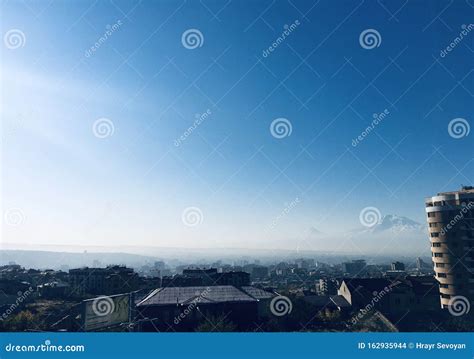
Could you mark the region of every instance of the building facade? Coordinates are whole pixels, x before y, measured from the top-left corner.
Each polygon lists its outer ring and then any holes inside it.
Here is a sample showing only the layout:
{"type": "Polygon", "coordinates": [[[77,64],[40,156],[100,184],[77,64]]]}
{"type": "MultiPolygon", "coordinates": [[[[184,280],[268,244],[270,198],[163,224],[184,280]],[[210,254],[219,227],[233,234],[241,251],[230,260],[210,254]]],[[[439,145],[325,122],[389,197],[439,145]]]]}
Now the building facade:
{"type": "Polygon", "coordinates": [[[342,268],[343,272],[350,275],[359,276],[364,274],[365,273],[366,265],[366,261],[362,259],[358,260],[353,260],[350,262],[346,262],[342,263],[342,268]]]}
{"type": "Polygon", "coordinates": [[[178,274],[171,277],[163,277],[162,282],[162,287],[179,287],[202,286],[230,285],[238,287],[246,286],[250,285],[250,276],[248,273],[239,271],[240,272],[233,271],[221,273],[217,272],[217,269],[211,268],[209,269],[187,269],[183,270],[183,274],[178,274]]]}
{"type": "Polygon", "coordinates": [[[135,273],[133,269],[122,266],[109,266],[105,268],[90,268],[86,267],[82,268],[72,269],[69,272],[70,296],[83,296],[87,294],[91,294],[95,295],[104,294],[108,295],[129,292],[138,289],[139,285],[139,278],[137,273],[135,273]]]}
{"type": "Polygon", "coordinates": [[[432,258],[436,278],[439,284],[440,299],[442,308],[448,308],[456,298],[465,297],[461,299],[474,303],[474,186],[464,186],[460,191],[437,193],[439,195],[425,199],[429,234],[431,246],[432,258]]]}
{"type": "Polygon", "coordinates": [[[405,269],[405,264],[401,262],[396,261],[391,263],[391,270],[394,271],[404,271],[405,269]]]}

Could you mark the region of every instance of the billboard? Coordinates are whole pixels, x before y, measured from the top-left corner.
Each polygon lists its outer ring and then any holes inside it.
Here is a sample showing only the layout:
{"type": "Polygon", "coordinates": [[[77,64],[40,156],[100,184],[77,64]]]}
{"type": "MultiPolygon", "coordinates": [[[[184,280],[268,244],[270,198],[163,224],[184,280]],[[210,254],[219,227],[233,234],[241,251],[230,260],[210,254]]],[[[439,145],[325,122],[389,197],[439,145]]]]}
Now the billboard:
{"type": "Polygon", "coordinates": [[[121,294],[109,296],[103,296],[83,301],[84,308],[83,313],[83,330],[86,331],[97,330],[122,323],[128,323],[130,318],[130,294],[121,294]]]}

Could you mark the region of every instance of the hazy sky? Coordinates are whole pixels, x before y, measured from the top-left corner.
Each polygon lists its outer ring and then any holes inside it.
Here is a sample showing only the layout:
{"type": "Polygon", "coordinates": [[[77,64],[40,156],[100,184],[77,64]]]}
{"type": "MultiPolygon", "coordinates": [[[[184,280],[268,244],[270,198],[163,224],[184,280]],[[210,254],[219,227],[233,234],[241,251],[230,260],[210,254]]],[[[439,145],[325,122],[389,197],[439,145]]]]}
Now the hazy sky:
{"type": "Polygon", "coordinates": [[[3,240],[10,243],[34,243],[100,245],[148,245],[181,247],[250,246],[268,248],[279,241],[304,237],[311,226],[325,233],[342,232],[360,226],[359,213],[371,205],[384,214],[399,214],[424,223],[424,197],[474,183],[474,133],[466,134],[473,124],[474,74],[473,70],[474,32],[469,31],[474,9],[467,2],[415,1],[319,1],[230,1],[163,1],[134,3],[121,1],[3,1],[1,10],[2,56],[2,201],[4,215],[3,240]],[[358,143],[353,142],[374,121],[373,115],[386,111],[385,117],[358,143]],[[272,134],[271,123],[280,118],[287,131],[272,134]],[[448,132],[450,121],[460,118],[460,127],[448,132]],[[463,39],[450,47],[465,25],[463,39]],[[369,28],[369,38],[361,42],[360,34],[369,28]],[[190,39],[182,34],[193,28],[190,39]],[[375,44],[370,43],[370,33],[375,34],[375,44]],[[288,27],[285,39],[277,40],[288,27]]]}

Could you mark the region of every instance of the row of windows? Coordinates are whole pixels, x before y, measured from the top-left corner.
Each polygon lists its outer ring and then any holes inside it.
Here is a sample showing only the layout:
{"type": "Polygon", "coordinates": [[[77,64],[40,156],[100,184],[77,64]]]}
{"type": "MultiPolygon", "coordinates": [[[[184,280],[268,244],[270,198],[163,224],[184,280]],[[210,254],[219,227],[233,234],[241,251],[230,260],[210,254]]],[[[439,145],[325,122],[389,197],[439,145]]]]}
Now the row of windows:
{"type": "MultiPolygon", "coordinates": [[[[454,219],[457,215],[457,217],[462,216],[463,219],[467,219],[472,218],[474,217],[474,211],[470,210],[464,211],[456,210],[452,210],[454,211],[442,211],[443,217],[444,218],[451,217],[449,218],[454,219]]],[[[436,213],[441,213],[439,212],[428,212],[427,215],[430,219],[436,216],[436,213]]]]}
{"type": "MultiPolygon", "coordinates": [[[[450,299],[450,295],[446,294],[441,294],[442,299],[443,298],[450,299]]],[[[459,285],[455,287],[460,290],[464,289],[464,286],[463,285],[459,285]]],[[[449,288],[448,287],[448,285],[446,285],[446,287],[443,286],[443,287],[440,285],[441,288],[449,288]]]]}
{"type": "MultiPolygon", "coordinates": [[[[465,277],[468,278],[473,278],[474,280],[474,273],[468,274],[464,276],[462,273],[457,273],[453,276],[456,277],[454,278],[461,279],[465,277]]],[[[436,273],[436,276],[440,278],[447,278],[447,275],[454,275],[451,273],[436,273]]],[[[458,288],[462,288],[464,286],[462,285],[457,285],[458,288]]],[[[443,288],[448,288],[446,287],[441,287],[443,288]]],[[[441,284],[439,285],[441,286],[441,284]]]]}
{"type": "MultiPolygon", "coordinates": [[[[458,232],[459,231],[467,231],[468,233],[472,233],[474,230],[474,225],[472,226],[466,225],[468,224],[463,224],[462,226],[451,228],[450,226],[450,232],[454,234],[458,232]]],[[[437,227],[439,223],[429,223],[429,227],[432,228],[437,227]]],[[[432,232],[431,235],[433,237],[438,237],[439,233],[440,232],[432,232]]]]}
{"type": "Polygon", "coordinates": [[[439,206],[447,206],[445,205],[452,206],[459,206],[457,205],[465,206],[472,205],[473,201],[472,203],[471,199],[467,199],[463,198],[462,201],[463,202],[460,202],[454,199],[450,200],[437,201],[433,202],[428,202],[426,203],[426,207],[439,206]]]}
{"type": "MultiPolygon", "coordinates": [[[[456,248],[458,247],[460,243],[457,242],[457,241],[453,241],[449,243],[449,247],[456,248]]],[[[442,243],[438,242],[433,242],[432,245],[432,247],[441,247],[442,245],[442,243]]]]}

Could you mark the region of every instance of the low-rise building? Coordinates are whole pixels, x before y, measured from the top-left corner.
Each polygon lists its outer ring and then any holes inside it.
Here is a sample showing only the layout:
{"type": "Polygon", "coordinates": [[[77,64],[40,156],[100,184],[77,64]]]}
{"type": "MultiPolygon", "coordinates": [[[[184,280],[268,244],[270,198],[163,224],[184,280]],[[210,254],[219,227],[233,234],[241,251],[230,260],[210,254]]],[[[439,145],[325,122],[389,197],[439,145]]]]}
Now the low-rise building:
{"type": "Polygon", "coordinates": [[[346,262],[342,263],[342,269],[345,274],[347,274],[355,276],[359,276],[365,273],[366,264],[365,260],[359,259],[361,260],[353,260],[350,262],[346,262]]]}
{"type": "Polygon", "coordinates": [[[222,272],[217,272],[217,269],[212,268],[210,269],[187,269],[183,270],[183,274],[179,274],[171,277],[163,277],[162,284],[163,287],[178,287],[201,286],[230,285],[238,287],[246,286],[250,285],[250,277],[249,273],[240,271],[222,272]]]}
{"type": "Polygon", "coordinates": [[[137,320],[140,324],[140,330],[145,331],[171,330],[176,331],[188,331],[196,329],[200,324],[208,322],[213,318],[222,318],[236,326],[237,330],[244,330],[252,326],[258,320],[260,316],[265,314],[258,304],[262,300],[269,300],[275,295],[253,287],[238,288],[228,285],[222,286],[169,287],[158,288],[136,304],[137,320]]]}
{"type": "Polygon", "coordinates": [[[431,276],[405,276],[404,278],[392,280],[385,278],[366,278],[362,279],[356,278],[344,279],[338,291],[354,309],[360,309],[370,307],[378,310],[385,314],[396,315],[402,315],[408,312],[417,313],[434,311],[439,308],[439,297],[437,293],[437,281],[431,276]]]}
{"type": "Polygon", "coordinates": [[[87,294],[99,295],[102,294],[114,294],[133,291],[139,288],[139,276],[132,268],[128,268],[124,266],[109,266],[105,268],[89,268],[87,267],[75,269],[71,269],[69,273],[70,295],[75,296],[83,296],[87,294]]]}

